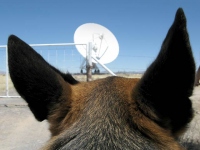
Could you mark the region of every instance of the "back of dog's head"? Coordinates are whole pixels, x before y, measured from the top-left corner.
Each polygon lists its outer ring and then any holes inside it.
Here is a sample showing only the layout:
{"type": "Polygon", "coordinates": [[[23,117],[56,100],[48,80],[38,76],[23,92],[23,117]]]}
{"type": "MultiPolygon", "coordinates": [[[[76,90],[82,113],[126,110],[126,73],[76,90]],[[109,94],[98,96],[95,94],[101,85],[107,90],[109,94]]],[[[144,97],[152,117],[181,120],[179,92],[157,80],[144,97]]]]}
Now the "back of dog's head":
{"type": "Polygon", "coordinates": [[[40,121],[47,119],[50,124],[50,129],[52,137],[44,149],[182,149],[176,139],[184,130],[193,117],[193,111],[190,99],[193,90],[195,71],[195,65],[190,45],[189,38],[186,27],[186,19],[183,11],[180,7],[177,11],[174,22],[169,30],[161,48],[161,50],[154,62],[150,65],[141,79],[130,79],[119,77],[110,77],[89,82],[78,82],[69,74],[64,74],[49,64],[37,53],[28,45],[14,35],[10,36],[8,42],[9,69],[11,78],[17,91],[27,102],[36,119],[40,121]]]}

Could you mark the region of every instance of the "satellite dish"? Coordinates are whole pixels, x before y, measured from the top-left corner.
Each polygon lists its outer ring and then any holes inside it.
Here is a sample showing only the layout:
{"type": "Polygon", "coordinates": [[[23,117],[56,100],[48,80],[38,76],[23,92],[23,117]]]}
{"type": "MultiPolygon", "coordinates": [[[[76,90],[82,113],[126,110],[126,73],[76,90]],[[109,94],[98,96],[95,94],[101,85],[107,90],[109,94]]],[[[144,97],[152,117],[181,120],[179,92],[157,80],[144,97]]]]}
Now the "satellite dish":
{"type": "MultiPolygon", "coordinates": [[[[106,64],[111,62],[116,59],[119,53],[119,45],[117,40],[110,30],[101,25],[93,23],[87,23],[82,25],[77,28],[74,34],[74,42],[77,43],[87,43],[91,42],[93,43],[92,52],[92,57],[96,58],[98,60],[103,64],[106,64]]],[[[82,56],[86,58],[86,46],[80,45],[76,45],[76,47],[79,52],[82,56]]],[[[97,63],[93,58],[92,61],[93,63],[97,63]]]]}

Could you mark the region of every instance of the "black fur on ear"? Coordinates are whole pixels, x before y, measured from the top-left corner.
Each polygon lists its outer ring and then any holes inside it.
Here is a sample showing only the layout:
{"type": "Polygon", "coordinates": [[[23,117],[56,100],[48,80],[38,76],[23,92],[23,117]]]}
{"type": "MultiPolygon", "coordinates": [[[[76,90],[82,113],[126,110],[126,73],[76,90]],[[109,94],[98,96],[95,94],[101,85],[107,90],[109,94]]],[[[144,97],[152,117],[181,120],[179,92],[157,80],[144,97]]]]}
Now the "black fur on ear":
{"type": "Polygon", "coordinates": [[[58,70],[50,65],[36,52],[27,44],[17,37],[11,34],[8,39],[8,59],[10,76],[15,87],[17,91],[22,97],[22,98],[26,100],[31,110],[35,116],[37,120],[41,121],[47,118],[50,110],[53,104],[57,102],[62,93],[62,87],[59,81],[59,76],[69,83],[74,84],[78,83],[70,74],[66,74],[66,75],[62,73],[58,70]]]}
{"type": "Polygon", "coordinates": [[[173,134],[184,128],[186,124],[190,121],[193,115],[193,111],[191,102],[189,98],[191,96],[193,89],[195,74],[195,65],[193,56],[190,44],[186,26],[186,18],[181,7],[177,11],[174,22],[169,30],[167,35],[162,45],[161,50],[154,62],[148,68],[143,77],[136,88],[139,94],[135,96],[139,104],[142,108],[142,103],[146,104],[158,114],[159,119],[156,120],[160,125],[171,130],[173,134]]]}

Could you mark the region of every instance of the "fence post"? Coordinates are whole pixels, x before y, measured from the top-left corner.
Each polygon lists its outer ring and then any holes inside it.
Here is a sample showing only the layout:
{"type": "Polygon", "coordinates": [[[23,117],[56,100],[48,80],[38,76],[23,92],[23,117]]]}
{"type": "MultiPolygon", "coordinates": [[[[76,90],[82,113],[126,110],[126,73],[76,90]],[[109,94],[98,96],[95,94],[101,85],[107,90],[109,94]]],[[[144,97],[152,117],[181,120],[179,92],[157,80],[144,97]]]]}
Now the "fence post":
{"type": "Polygon", "coordinates": [[[92,79],[92,42],[89,42],[87,46],[86,57],[86,69],[87,81],[91,81],[92,79]]]}
{"type": "Polygon", "coordinates": [[[195,86],[196,86],[200,85],[199,81],[200,79],[200,67],[199,65],[197,72],[196,70],[195,81],[195,86]]]}
{"type": "Polygon", "coordinates": [[[8,65],[8,46],[6,46],[6,94],[7,98],[9,95],[9,91],[8,78],[9,73],[7,72],[9,72],[8,65]]]}

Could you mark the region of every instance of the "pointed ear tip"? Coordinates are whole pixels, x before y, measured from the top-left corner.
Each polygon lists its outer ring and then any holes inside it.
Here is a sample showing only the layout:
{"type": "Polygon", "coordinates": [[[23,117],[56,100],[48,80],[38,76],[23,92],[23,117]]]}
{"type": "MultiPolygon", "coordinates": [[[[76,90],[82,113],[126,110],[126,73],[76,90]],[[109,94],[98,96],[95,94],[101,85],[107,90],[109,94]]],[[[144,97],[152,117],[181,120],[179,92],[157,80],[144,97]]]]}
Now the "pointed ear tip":
{"type": "Polygon", "coordinates": [[[12,35],[9,36],[8,39],[7,43],[8,49],[9,50],[13,49],[13,47],[17,47],[21,45],[26,44],[25,42],[18,37],[12,34],[12,35]]]}
{"type": "Polygon", "coordinates": [[[14,39],[18,37],[12,34],[10,36],[9,34],[8,41],[9,41],[14,39]]]}
{"type": "Polygon", "coordinates": [[[18,37],[14,35],[10,35],[8,38],[8,46],[10,46],[10,44],[11,44],[15,41],[19,39],[18,37]]]}
{"type": "Polygon", "coordinates": [[[183,14],[183,11],[184,13],[183,8],[179,7],[177,11],[178,12],[182,12],[183,14]]]}
{"type": "Polygon", "coordinates": [[[181,21],[183,24],[183,22],[186,23],[186,19],[184,11],[182,8],[178,8],[177,12],[176,13],[176,18],[175,16],[176,19],[175,20],[181,21]]]}

